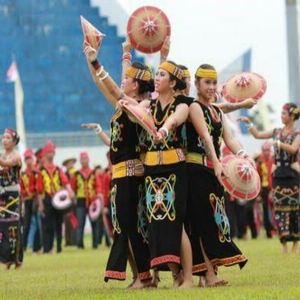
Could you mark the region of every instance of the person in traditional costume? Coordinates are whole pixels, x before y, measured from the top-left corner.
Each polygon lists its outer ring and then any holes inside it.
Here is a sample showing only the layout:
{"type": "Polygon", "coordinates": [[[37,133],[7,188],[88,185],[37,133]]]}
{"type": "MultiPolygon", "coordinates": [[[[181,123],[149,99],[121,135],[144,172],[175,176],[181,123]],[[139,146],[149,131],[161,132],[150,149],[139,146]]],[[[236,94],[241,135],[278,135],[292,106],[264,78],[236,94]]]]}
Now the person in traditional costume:
{"type": "Polygon", "coordinates": [[[232,136],[224,116],[220,109],[212,103],[217,87],[217,73],[213,67],[205,64],[200,66],[197,70],[195,77],[195,84],[198,96],[190,106],[189,113],[189,121],[187,124],[187,148],[188,152],[187,156],[188,180],[188,214],[187,216],[190,227],[190,235],[193,251],[193,273],[204,276],[205,280],[200,280],[201,286],[213,286],[224,285],[229,282],[219,279],[215,273],[217,266],[231,266],[237,264],[242,268],[246,264],[247,260],[231,239],[230,231],[230,227],[225,209],[224,189],[221,183],[221,176],[223,172],[221,168],[215,166],[219,163],[213,156],[214,151],[219,159],[220,155],[220,149],[223,139],[227,146],[233,153],[244,157],[248,157],[237,141],[232,136]],[[206,126],[211,139],[205,139],[201,138],[201,129],[206,126]],[[213,149],[210,142],[212,139],[213,149]]]}
{"type": "Polygon", "coordinates": [[[68,190],[69,197],[74,200],[74,193],[71,188],[69,181],[63,170],[53,163],[55,152],[55,146],[52,141],[48,141],[43,150],[46,161],[41,168],[38,176],[37,189],[39,200],[39,208],[42,218],[43,242],[43,249],[44,253],[51,253],[54,243],[54,238],[56,235],[56,241],[57,253],[62,252],[62,234],[63,214],[52,205],[52,197],[64,188],[68,190]]]}
{"type": "MultiPolygon", "coordinates": [[[[151,279],[148,246],[139,232],[137,226],[138,222],[137,209],[139,201],[139,188],[143,183],[144,168],[140,159],[139,146],[139,134],[140,130],[138,125],[130,121],[128,115],[117,105],[120,98],[120,90],[108,73],[105,72],[96,58],[96,50],[87,45],[84,50],[88,60],[90,70],[95,82],[108,101],[111,103],[116,110],[111,120],[111,136],[110,138],[103,133],[100,124],[84,124],[83,127],[90,128],[94,128],[97,135],[102,138],[105,144],[110,146],[110,159],[112,163],[112,174],[111,207],[114,240],[108,261],[105,276],[105,281],[111,279],[126,280],[126,268],[128,255],[131,251],[134,264],[131,263],[134,278],[132,284],[128,287],[135,288],[140,288],[151,285],[151,279]],[[104,79],[109,82],[113,86],[105,86],[104,79]]],[[[137,100],[141,100],[153,90],[153,82],[151,73],[147,67],[138,63],[134,63],[126,69],[122,83],[122,94],[128,93],[137,100]]],[[[123,61],[129,61],[132,57],[128,54],[124,52],[123,61]]]]}
{"type": "Polygon", "coordinates": [[[147,214],[149,223],[148,228],[150,255],[151,253],[151,267],[155,269],[162,270],[170,269],[173,276],[173,287],[180,287],[184,288],[193,286],[192,272],[191,268],[192,262],[191,246],[183,225],[185,216],[187,193],[187,178],[185,158],[182,148],[182,127],[188,116],[188,106],[186,102],[186,97],[176,91],[185,89],[186,85],[182,70],[173,62],[169,61],[164,61],[159,67],[155,77],[155,90],[160,96],[155,100],[149,101],[144,101],[139,105],[150,110],[155,124],[158,131],[157,137],[148,134],[146,139],[147,151],[144,164],[145,166],[145,179],[147,214]],[[184,268],[182,273],[181,266],[184,268]]]}
{"type": "Polygon", "coordinates": [[[8,269],[14,264],[16,268],[20,268],[23,260],[23,232],[21,218],[20,176],[20,170],[22,166],[21,156],[14,150],[15,146],[18,144],[20,139],[18,133],[12,129],[5,129],[2,138],[2,143],[4,151],[0,156],[0,262],[5,264],[7,269],[8,269]]]}
{"type": "MultiPolygon", "coordinates": [[[[89,207],[97,198],[101,202],[103,197],[102,184],[98,176],[96,176],[94,171],[89,166],[89,156],[87,152],[81,152],[80,155],[80,159],[81,169],[75,172],[75,173],[71,179],[71,186],[76,196],[76,201],[75,212],[78,223],[78,226],[76,230],[76,239],[77,247],[84,250],[84,230],[86,219],[89,211],[89,207]]],[[[99,242],[99,217],[95,220],[90,219],[92,230],[92,247],[97,250],[99,242]]]]}
{"type": "Polygon", "coordinates": [[[273,138],[273,142],[269,142],[274,148],[274,162],[272,176],[273,201],[274,205],[275,217],[279,236],[284,254],[288,251],[287,242],[293,242],[292,252],[296,253],[298,251],[299,231],[299,167],[297,157],[300,145],[300,139],[294,123],[300,117],[299,109],[295,103],[287,103],[282,107],[281,120],[284,126],[267,131],[258,131],[249,118],[245,117],[241,117],[237,119],[246,123],[250,133],[257,139],[268,139],[273,138]]]}
{"type": "MultiPolygon", "coordinates": [[[[72,246],[76,245],[76,237],[77,221],[75,216],[74,207],[70,212],[65,214],[64,217],[64,224],[65,242],[65,246],[72,246]]],[[[70,182],[72,177],[75,173],[77,171],[75,167],[76,159],[77,158],[71,157],[66,159],[62,162],[62,165],[66,168],[65,173],[68,178],[70,182]]]]}
{"type": "Polygon", "coordinates": [[[261,180],[261,192],[259,196],[258,195],[258,200],[262,202],[263,214],[263,223],[267,238],[272,238],[272,233],[275,229],[272,223],[274,211],[273,207],[272,176],[272,168],[274,164],[274,160],[271,151],[271,147],[267,141],[261,146],[262,154],[258,157],[257,162],[257,170],[260,176],[261,180]]]}
{"type": "MultiPolygon", "coordinates": [[[[35,162],[34,155],[31,149],[27,149],[24,154],[24,159],[26,167],[24,171],[21,172],[20,182],[22,201],[24,204],[24,236],[23,243],[24,251],[26,251],[31,222],[32,218],[37,218],[38,203],[37,194],[37,181],[38,173],[34,167],[35,162]]],[[[38,252],[40,249],[40,241],[35,240],[33,243],[33,252],[38,252]]]]}
{"type": "Polygon", "coordinates": [[[103,169],[101,165],[96,165],[94,168],[95,176],[98,177],[101,183],[102,189],[102,206],[99,224],[99,245],[101,245],[102,244],[103,236],[105,237],[105,243],[107,247],[111,246],[112,231],[110,219],[110,203],[109,199],[111,182],[111,175],[104,169],[103,169]]]}

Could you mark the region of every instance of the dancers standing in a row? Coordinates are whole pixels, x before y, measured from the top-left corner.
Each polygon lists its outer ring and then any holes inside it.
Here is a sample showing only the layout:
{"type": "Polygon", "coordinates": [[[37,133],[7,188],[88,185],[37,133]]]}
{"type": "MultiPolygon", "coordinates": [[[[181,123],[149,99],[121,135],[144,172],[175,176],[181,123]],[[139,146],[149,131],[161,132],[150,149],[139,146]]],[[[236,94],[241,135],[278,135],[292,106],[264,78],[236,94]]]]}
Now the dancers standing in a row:
{"type": "MultiPolygon", "coordinates": [[[[109,93],[108,97],[116,102],[122,98],[138,105],[149,108],[158,129],[158,137],[147,136],[147,152],[144,164],[145,170],[146,203],[148,218],[149,245],[151,261],[151,267],[161,269],[168,265],[173,274],[174,286],[192,286],[192,259],[190,243],[185,233],[183,225],[185,217],[187,196],[186,168],[185,157],[181,148],[182,126],[187,120],[189,112],[186,98],[175,93],[179,90],[184,90],[186,86],[183,72],[174,62],[165,62],[161,64],[155,78],[155,88],[160,96],[155,100],[147,100],[140,103],[124,94],[117,86],[103,67],[96,59],[96,51],[88,45],[84,50],[87,58],[95,68],[98,79],[104,91],[109,93]],[[180,270],[182,265],[184,270],[183,275],[180,270]]],[[[224,253],[224,261],[210,262],[211,265],[231,265],[239,262],[241,267],[245,264],[246,260],[227,235],[227,243],[233,247],[232,253],[224,253]],[[239,260],[228,263],[226,255],[230,256],[235,255],[240,256],[239,260]]],[[[216,230],[210,233],[216,235],[216,240],[219,236],[218,225],[214,224],[216,230]]],[[[217,280],[207,278],[208,284],[214,285],[217,280]]],[[[240,148],[231,143],[234,152],[239,152],[240,148]]],[[[220,176],[220,166],[216,163],[216,173],[220,176]]],[[[193,223],[189,222],[192,233],[198,231],[192,227],[193,223]]],[[[212,98],[216,89],[215,83],[214,87],[210,93],[212,98]]],[[[121,204],[114,206],[117,211],[122,208],[121,204]]],[[[203,77],[204,81],[211,80],[211,77],[203,77]]],[[[134,211],[137,207],[133,205],[129,208],[134,211]]],[[[220,150],[211,147],[211,152],[220,150]]],[[[223,217],[227,217],[221,206],[223,217]]],[[[211,216],[215,213],[210,206],[211,216]]],[[[201,251],[199,259],[204,256],[201,251]]],[[[208,259],[214,260],[214,256],[208,259]]],[[[199,253],[195,251],[194,255],[199,253]]]]}

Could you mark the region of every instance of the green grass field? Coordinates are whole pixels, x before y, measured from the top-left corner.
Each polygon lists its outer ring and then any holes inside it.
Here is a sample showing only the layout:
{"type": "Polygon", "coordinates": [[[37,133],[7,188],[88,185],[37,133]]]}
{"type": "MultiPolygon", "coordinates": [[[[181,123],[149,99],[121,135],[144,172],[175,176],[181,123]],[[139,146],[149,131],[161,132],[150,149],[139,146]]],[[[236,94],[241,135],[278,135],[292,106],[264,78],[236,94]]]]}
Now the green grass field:
{"type": "Polygon", "coordinates": [[[171,285],[171,276],[169,272],[162,273],[160,287],[156,289],[134,290],[124,290],[125,286],[130,282],[131,276],[128,271],[128,280],[124,282],[110,281],[107,285],[103,280],[104,272],[109,250],[102,247],[97,250],[89,249],[91,239],[87,238],[86,245],[86,250],[80,251],[72,247],[65,248],[62,254],[36,255],[29,253],[25,255],[23,268],[17,271],[13,270],[6,271],[4,265],[0,271],[0,299],[32,299],[115,299],[141,299],[145,300],[166,299],[223,299],[227,300],[236,299],[273,299],[300,299],[300,256],[293,254],[282,254],[279,242],[276,238],[272,240],[261,239],[238,242],[239,246],[248,257],[249,262],[241,272],[238,267],[226,268],[220,268],[220,276],[230,281],[230,285],[225,287],[211,288],[195,288],[187,290],[172,290],[171,285]]]}

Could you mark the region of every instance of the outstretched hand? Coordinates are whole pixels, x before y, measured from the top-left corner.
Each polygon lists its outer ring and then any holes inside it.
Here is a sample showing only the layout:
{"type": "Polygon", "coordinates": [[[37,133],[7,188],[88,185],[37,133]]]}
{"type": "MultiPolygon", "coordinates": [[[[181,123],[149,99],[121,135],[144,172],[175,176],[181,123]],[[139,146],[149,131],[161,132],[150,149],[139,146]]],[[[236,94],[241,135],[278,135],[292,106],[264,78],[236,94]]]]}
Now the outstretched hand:
{"type": "Polygon", "coordinates": [[[237,117],[237,121],[244,122],[247,124],[250,124],[251,122],[251,121],[248,117],[242,116],[238,118],[237,117]]]}
{"type": "Polygon", "coordinates": [[[242,107],[248,109],[250,109],[254,107],[258,102],[259,101],[251,98],[248,98],[241,102],[242,107]]]}
{"type": "Polygon", "coordinates": [[[215,166],[214,164],[214,169],[215,175],[220,183],[221,184],[223,185],[222,180],[223,177],[227,178],[228,176],[228,175],[224,168],[220,162],[218,162],[215,166]]]}
{"type": "Polygon", "coordinates": [[[125,52],[131,53],[132,45],[128,36],[126,36],[126,40],[122,43],[123,53],[127,53],[125,52]]]}
{"type": "Polygon", "coordinates": [[[170,46],[170,36],[167,36],[164,41],[161,49],[160,52],[161,61],[163,61],[167,60],[168,54],[169,56],[170,46]]]}
{"type": "Polygon", "coordinates": [[[96,127],[100,124],[96,123],[86,123],[85,125],[85,123],[81,125],[82,128],[93,129],[98,128],[96,127]]]}

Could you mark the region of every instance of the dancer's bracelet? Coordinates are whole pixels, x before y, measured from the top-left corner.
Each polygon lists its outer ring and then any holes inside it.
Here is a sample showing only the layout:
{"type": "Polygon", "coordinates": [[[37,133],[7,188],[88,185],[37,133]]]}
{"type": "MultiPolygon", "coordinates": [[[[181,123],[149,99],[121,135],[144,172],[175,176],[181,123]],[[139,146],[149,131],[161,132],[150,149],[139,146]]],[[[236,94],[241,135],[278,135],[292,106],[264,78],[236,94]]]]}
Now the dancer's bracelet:
{"type": "Polygon", "coordinates": [[[101,128],[100,124],[97,124],[96,128],[94,128],[95,133],[98,134],[102,132],[102,126],[101,128]]]}
{"type": "Polygon", "coordinates": [[[248,130],[249,130],[254,127],[254,125],[251,121],[251,123],[246,125],[248,130]]]}

